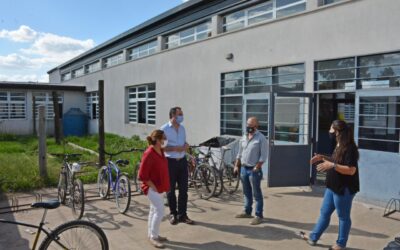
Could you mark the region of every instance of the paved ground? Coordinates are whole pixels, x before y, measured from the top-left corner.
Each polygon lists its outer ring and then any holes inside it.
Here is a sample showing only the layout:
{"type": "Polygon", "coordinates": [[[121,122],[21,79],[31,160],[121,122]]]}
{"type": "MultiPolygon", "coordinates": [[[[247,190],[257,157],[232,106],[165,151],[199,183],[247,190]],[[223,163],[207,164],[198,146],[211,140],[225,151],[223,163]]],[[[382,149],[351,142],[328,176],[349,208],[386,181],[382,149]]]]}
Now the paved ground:
{"type": "MultiPolygon", "coordinates": [[[[194,226],[182,224],[173,227],[167,222],[162,222],[161,233],[169,238],[168,249],[184,250],[201,249],[238,249],[242,250],[249,249],[326,249],[336,241],[338,226],[336,214],[332,219],[331,225],[317,246],[313,248],[298,238],[297,233],[301,230],[307,231],[311,230],[318,216],[322,193],[322,189],[318,188],[311,191],[306,188],[280,188],[268,189],[264,186],[265,222],[257,226],[249,226],[249,219],[235,219],[234,215],[242,210],[242,197],[240,193],[232,196],[225,195],[220,198],[215,198],[208,201],[200,200],[191,192],[189,204],[189,216],[197,222],[194,226]]],[[[147,226],[148,202],[145,196],[134,196],[128,213],[124,216],[118,213],[112,200],[101,201],[99,200],[87,202],[86,211],[84,219],[94,222],[104,229],[108,237],[111,249],[153,249],[148,243],[146,238],[147,226]]],[[[390,218],[382,218],[383,209],[355,202],[352,213],[353,225],[348,246],[352,250],[363,249],[374,250],[383,249],[394,237],[400,233],[400,215],[394,215],[390,218]]],[[[0,224],[0,249],[27,249],[31,246],[34,235],[27,232],[27,228],[0,224]]],[[[47,219],[49,227],[53,227],[65,221],[72,219],[71,211],[65,207],[61,207],[60,209],[49,211],[47,219]]],[[[27,222],[38,222],[43,211],[37,210],[1,215],[0,218],[23,220],[27,222]]],[[[30,202],[28,198],[20,199],[20,204],[24,201],[30,202]]],[[[48,189],[41,192],[50,192],[48,189]]]]}

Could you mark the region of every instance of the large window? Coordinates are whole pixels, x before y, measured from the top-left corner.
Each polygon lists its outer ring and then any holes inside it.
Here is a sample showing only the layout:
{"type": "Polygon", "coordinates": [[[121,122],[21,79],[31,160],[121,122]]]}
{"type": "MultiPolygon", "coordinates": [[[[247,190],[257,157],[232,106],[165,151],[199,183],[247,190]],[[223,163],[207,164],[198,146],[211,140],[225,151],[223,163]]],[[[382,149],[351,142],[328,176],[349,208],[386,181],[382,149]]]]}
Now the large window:
{"type": "Polygon", "coordinates": [[[100,61],[96,61],[96,62],[86,65],[85,68],[86,73],[90,73],[95,72],[101,69],[100,61]]]}
{"type": "Polygon", "coordinates": [[[157,50],[158,43],[156,39],[155,41],[150,42],[131,49],[128,49],[128,60],[133,60],[147,56],[154,54],[157,50]]]}
{"type": "Polygon", "coordinates": [[[315,67],[315,84],[317,90],[335,90],[339,89],[344,90],[366,89],[373,88],[379,88],[400,87],[400,52],[395,53],[391,53],[374,55],[357,57],[353,57],[316,62],[315,67]]]}
{"type": "Polygon", "coordinates": [[[156,88],[155,84],[148,84],[146,85],[142,85],[130,87],[127,89],[128,93],[128,119],[129,123],[134,123],[149,124],[154,125],[156,122],[156,88]]]}
{"type": "Polygon", "coordinates": [[[84,69],[83,67],[72,71],[72,77],[74,78],[79,77],[83,75],[84,75],[84,69]]]}
{"type": "Polygon", "coordinates": [[[26,94],[22,92],[9,92],[4,91],[0,92],[0,120],[26,119],[26,94]]]}
{"type": "Polygon", "coordinates": [[[67,73],[65,73],[61,75],[61,81],[67,81],[71,79],[71,73],[69,72],[67,73]]]}
{"type": "Polygon", "coordinates": [[[223,19],[224,24],[223,27],[225,32],[236,30],[255,24],[265,21],[286,16],[300,12],[304,11],[306,8],[306,0],[271,0],[264,3],[245,9],[234,12],[224,16],[223,19]]]}
{"type": "Polygon", "coordinates": [[[360,97],[359,102],[358,143],[359,147],[365,149],[400,153],[399,145],[400,145],[400,96],[382,96],[376,97],[372,97],[360,97]]]}
{"type": "Polygon", "coordinates": [[[104,59],[104,68],[106,68],[117,65],[123,62],[124,60],[122,51],[121,53],[108,57],[104,59]]]}
{"type": "Polygon", "coordinates": [[[304,91],[305,73],[304,64],[295,64],[289,65],[240,71],[222,74],[221,79],[221,134],[236,135],[242,135],[244,120],[248,118],[248,115],[253,115],[259,118],[261,125],[260,130],[268,137],[268,111],[269,103],[267,99],[251,97],[260,93],[286,91],[304,91]]]}
{"type": "Polygon", "coordinates": [[[371,88],[379,88],[396,87],[400,87],[400,53],[395,53],[383,54],[367,56],[359,57],[359,87],[364,89],[371,88]]]}
{"type": "MultiPolygon", "coordinates": [[[[32,93],[35,98],[35,115],[36,119],[38,119],[39,113],[38,114],[39,108],[39,106],[44,105],[46,114],[46,119],[50,119],[48,120],[54,119],[55,114],[54,113],[54,109],[52,93],[51,93],[45,92],[47,93],[32,93]]],[[[60,118],[62,118],[63,112],[63,96],[59,94],[58,95],[59,115],[60,118]]]]}
{"type": "Polygon", "coordinates": [[[87,112],[89,119],[98,119],[99,106],[99,102],[98,91],[93,91],[95,92],[90,92],[86,94],[87,102],[87,112]]]}
{"type": "Polygon", "coordinates": [[[202,40],[207,38],[211,36],[211,20],[206,22],[198,25],[181,31],[170,35],[166,37],[166,47],[167,49],[176,47],[196,41],[202,40]]]}

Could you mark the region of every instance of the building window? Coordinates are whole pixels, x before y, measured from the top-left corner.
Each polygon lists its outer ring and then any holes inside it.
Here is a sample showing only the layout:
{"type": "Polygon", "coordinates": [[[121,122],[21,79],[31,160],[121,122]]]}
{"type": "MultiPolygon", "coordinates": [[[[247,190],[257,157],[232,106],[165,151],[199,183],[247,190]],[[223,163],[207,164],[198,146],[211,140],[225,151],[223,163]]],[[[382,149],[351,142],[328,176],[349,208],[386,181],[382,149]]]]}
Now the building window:
{"type": "Polygon", "coordinates": [[[97,61],[95,62],[85,66],[85,69],[86,73],[90,73],[95,72],[101,69],[100,61],[97,61]]]}
{"type": "MultiPolygon", "coordinates": [[[[35,115],[36,119],[38,119],[39,113],[39,106],[43,105],[45,106],[46,114],[46,119],[50,120],[54,119],[55,114],[54,113],[54,109],[52,93],[51,93],[45,92],[47,93],[32,93],[35,98],[35,115]]],[[[62,119],[63,113],[63,96],[59,94],[58,95],[59,115],[60,119],[62,119]]]]}
{"type": "Polygon", "coordinates": [[[353,57],[349,58],[339,59],[324,61],[316,62],[315,69],[315,83],[317,90],[333,90],[337,89],[348,90],[356,90],[356,59],[353,57]]]}
{"type": "Polygon", "coordinates": [[[119,64],[123,63],[124,59],[123,58],[123,54],[121,51],[121,53],[108,57],[104,59],[104,68],[108,68],[119,64]]]}
{"type": "Polygon", "coordinates": [[[329,60],[316,62],[315,67],[315,84],[317,90],[334,90],[338,89],[347,90],[381,88],[400,87],[400,52],[390,53],[348,58],[329,60]]]}
{"type": "Polygon", "coordinates": [[[129,123],[135,123],[148,124],[155,125],[156,121],[156,87],[154,83],[153,84],[141,85],[127,88],[128,94],[128,119],[129,123]]]}
{"type": "Polygon", "coordinates": [[[300,12],[305,11],[306,7],[306,0],[271,0],[264,3],[245,9],[234,12],[224,16],[223,19],[223,28],[224,32],[227,32],[244,28],[245,27],[265,21],[286,16],[300,12]]]}
{"type": "Polygon", "coordinates": [[[359,147],[363,149],[391,152],[399,153],[400,151],[399,147],[400,143],[400,96],[381,96],[379,97],[360,97],[359,106],[358,142],[359,147]]]}
{"type": "Polygon", "coordinates": [[[128,60],[133,60],[147,56],[151,55],[155,53],[156,53],[158,44],[157,40],[151,42],[132,48],[133,49],[128,49],[128,60]]]}
{"type": "Polygon", "coordinates": [[[80,77],[80,76],[84,75],[84,69],[83,67],[72,71],[72,78],[80,77]]]}
{"type": "Polygon", "coordinates": [[[26,94],[21,92],[0,92],[0,120],[5,120],[26,119],[26,94]]]}
{"type": "Polygon", "coordinates": [[[87,102],[87,112],[89,119],[98,119],[99,105],[98,98],[98,91],[94,91],[96,92],[90,92],[86,94],[87,102]]]}
{"type": "Polygon", "coordinates": [[[342,1],[343,0],[318,0],[318,6],[322,6],[331,4],[342,1]]]}
{"type": "Polygon", "coordinates": [[[359,73],[358,86],[363,89],[374,88],[400,87],[400,53],[391,53],[387,54],[383,54],[367,56],[359,57],[359,73]]]}
{"type": "Polygon", "coordinates": [[[71,79],[71,72],[67,72],[69,73],[65,73],[61,75],[61,81],[67,81],[71,79]]]}
{"type": "Polygon", "coordinates": [[[211,20],[206,22],[198,25],[181,31],[170,35],[166,37],[166,47],[167,49],[176,47],[196,41],[202,40],[207,38],[211,36],[211,20]]]}

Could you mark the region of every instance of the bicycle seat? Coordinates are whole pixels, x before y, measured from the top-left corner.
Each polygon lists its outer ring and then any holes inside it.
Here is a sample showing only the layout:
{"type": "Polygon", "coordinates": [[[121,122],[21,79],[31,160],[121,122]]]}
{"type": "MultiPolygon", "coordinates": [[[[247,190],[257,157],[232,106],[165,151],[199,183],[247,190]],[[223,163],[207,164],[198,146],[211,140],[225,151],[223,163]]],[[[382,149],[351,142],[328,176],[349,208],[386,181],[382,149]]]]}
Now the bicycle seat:
{"type": "Polygon", "coordinates": [[[120,159],[116,161],[116,164],[121,165],[129,165],[129,161],[127,160],[120,159]]]}
{"type": "Polygon", "coordinates": [[[60,206],[60,202],[57,200],[49,200],[51,201],[38,202],[32,203],[31,206],[33,208],[38,208],[53,209],[58,208],[60,206]]]}

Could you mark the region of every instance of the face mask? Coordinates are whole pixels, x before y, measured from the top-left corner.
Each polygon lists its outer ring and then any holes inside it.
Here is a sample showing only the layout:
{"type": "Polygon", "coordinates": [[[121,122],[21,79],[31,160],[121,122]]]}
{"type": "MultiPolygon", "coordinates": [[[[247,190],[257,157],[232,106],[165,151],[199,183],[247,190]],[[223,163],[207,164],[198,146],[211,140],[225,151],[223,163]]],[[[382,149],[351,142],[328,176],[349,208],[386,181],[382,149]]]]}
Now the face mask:
{"type": "Polygon", "coordinates": [[[164,140],[163,144],[161,146],[162,148],[166,148],[168,144],[168,140],[164,140]]]}
{"type": "Polygon", "coordinates": [[[184,119],[182,115],[180,115],[176,117],[176,121],[179,125],[180,124],[182,123],[184,119]]]}
{"type": "Polygon", "coordinates": [[[251,127],[247,126],[246,128],[246,132],[249,134],[251,134],[255,132],[255,128],[253,127],[251,127]]]}
{"type": "Polygon", "coordinates": [[[335,140],[336,138],[336,134],[334,131],[333,133],[329,132],[329,137],[331,140],[335,140]]]}

